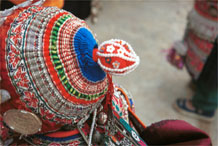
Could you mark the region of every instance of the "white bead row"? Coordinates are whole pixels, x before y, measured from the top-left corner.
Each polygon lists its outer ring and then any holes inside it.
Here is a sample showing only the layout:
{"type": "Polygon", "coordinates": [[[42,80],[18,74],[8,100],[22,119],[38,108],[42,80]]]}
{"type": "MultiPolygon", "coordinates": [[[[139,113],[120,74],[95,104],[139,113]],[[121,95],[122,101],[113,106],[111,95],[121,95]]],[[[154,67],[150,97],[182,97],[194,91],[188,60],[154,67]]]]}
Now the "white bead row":
{"type": "Polygon", "coordinates": [[[118,54],[105,54],[98,52],[97,51],[97,55],[103,57],[118,57],[128,61],[136,62],[140,60],[138,56],[133,56],[136,58],[130,58],[126,56],[118,54]]]}
{"type": "Polygon", "coordinates": [[[131,45],[126,42],[123,40],[116,39],[112,39],[107,41],[106,41],[99,45],[98,50],[100,51],[103,46],[107,44],[111,44],[111,45],[119,47],[122,51],[124,51],[123,55],[125,52],[125,54],[130,57],[134,57],[137,56],[133,49],[132,49],[131,45]],[[120,44],[119,43],[121,40],[122,44],[126,44],[127,45],[129,50],[130,50],[130,53],[126,51],[126,49],[120,44]]]}
{"type": "Polygon", "coordinates": [[[132,71],[138,66],[139,62],[140,61],[135,62],[133,65],[120,69],[115,69],[109,68],[103,65],[100,60],[98,60],[98,64],[103,68],[103,70],[109,71],[111,73],[109,74],[118,75],[125,75],[132,71]]]}

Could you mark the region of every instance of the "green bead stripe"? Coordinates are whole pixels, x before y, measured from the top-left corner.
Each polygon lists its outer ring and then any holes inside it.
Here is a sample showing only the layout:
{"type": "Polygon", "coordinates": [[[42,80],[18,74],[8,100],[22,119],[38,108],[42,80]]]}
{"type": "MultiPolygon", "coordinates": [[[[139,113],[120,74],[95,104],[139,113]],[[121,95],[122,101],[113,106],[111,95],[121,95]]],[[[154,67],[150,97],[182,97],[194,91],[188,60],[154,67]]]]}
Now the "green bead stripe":
{"type": "Polygon", "coordinates": [[[59,56],[58,58],[57,44],[58,36],[58,32],[61,26],[67,19],[73,17],[70,15],[65,15],[63,16],[57,20],[55,24],[52,29],[50,39],[50,43],[49,50],[52,60],[52,61],[59,76],[62,84],[66,87],[65,88],[70,94],[75,96],[76,98],[83,99],[87,100],[87,101],[96,99],[98,97],[106,93],[108,89],[107,88],[102,92],[97,94],[91,95],[83,94],[79,92],[71,86],[64,71],[64,68],[61,62],[59,56]]]}

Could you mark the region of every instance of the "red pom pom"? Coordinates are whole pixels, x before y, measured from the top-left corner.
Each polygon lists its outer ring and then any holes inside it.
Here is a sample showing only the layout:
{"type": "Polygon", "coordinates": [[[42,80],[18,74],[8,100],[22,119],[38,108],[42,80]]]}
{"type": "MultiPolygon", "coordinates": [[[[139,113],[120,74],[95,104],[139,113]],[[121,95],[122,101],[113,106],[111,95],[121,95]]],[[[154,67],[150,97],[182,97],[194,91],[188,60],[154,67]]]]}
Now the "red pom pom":
{"type": "Polygon", "coordinates": [[[95,50],[93,54],[93,58],[95,61],[96,59],[98,63],[102,68],[103,70],[111,74],[116,75],[124,75],[130,72],[136,68],[138,66],[139,62],[139,58],[134,51],[130,45],[126,42],[122,40],[115,39],[111,39],[113,40],[106,41],[102,43],[99,47],[97,53],[95,50]]]}

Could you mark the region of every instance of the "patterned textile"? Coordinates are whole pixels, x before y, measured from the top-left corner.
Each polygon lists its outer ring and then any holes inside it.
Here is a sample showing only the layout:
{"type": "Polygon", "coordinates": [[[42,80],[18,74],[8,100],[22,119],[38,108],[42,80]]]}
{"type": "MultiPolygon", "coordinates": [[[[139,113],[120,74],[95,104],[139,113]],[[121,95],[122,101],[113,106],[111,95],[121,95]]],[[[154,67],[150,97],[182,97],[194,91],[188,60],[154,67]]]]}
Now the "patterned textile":
{"type": "Polygon", "coordinates": [[[115,84],[114,85],[114,96],[112,98],[112,110],[114,111],[123,119],[128,123],[129,123],[128,107],[132,108],[130,109],[135,112],[135,109],[132,97],[122,86],[115,84]],[[130,105],[128,105],[127,100],[126,102],[125,96],[120,90],[120,89],[124,90],[125,94],[127,94],[129,102],[130,102],[130,105]]]}
{"type": "Polygon", "coordinates": [[[18,109],[25,109],[40,115],[49,126],[51,121],[54,125],[59,124],[76,123],[94,110],[104,98],[105,95],[108,90],[108,80],[105,73],[92,59],[88,52],[92,49],[97,46],[97,44],[90,30],[84,21],[80,20],[70,13],[54,7],[36,7],[19,8],[19,13],[10,15],[1,27],[4,31],[1,35],[1,61],[1,72],[4,88],[12,93],[12,101],[9,106],[8,103],[2,105],[2,112],[4,112],[12,106],[11,104],[18,109]]]}
{"type": "Polygon", "coordinates": [[[214,15],[212,14],[218,12],[217,6],[217,2],[215,1],[211,1],[211,2],[204,0],[205,1],[200,0],[196,0],[195,3],[194,8],[188,15],[188,22],[185,36],[183,41],[175,43],[174,47],[180,55],[185,56],[185,64],[189,72],[195,81],[196,80],[197,80],[203,68],[208,56],[213,48],[213,44],[217,35],[218,35],[218,24],[217,26],[218,19],[218,15],[214,15]]]}
{"type": "Polygon", "coordinates": [[[141,137],[142,132],[146,127],[138,118],[134,113],[134,105],[131,96],[123,89],[120,86],[113,84],[111,75],[104,71],[121,75],[131,71],[138,65],[139,61],[138,57],[127,42],[120,40],[115,40],[106,41],[107,45],[102,47],[98,47],[97,41],[84,21],[80,20],[70,13],[53,7],[40,7],[36,5],[43,4],[43,0],[40,0],[32,5],[32,1],[25,2],[6,11],[0,12],[0,49],[0,60],[1,64],[0,69],[1,84],[0,88],[9,91],[11,98],[0,105],[1,111],[0,120],[1,132],[2,136],[0,140],[0,145],[48,145],[52,146],[63,145],[112,145],[127,146],[140,145],[145,146],[147,145],[141,137]],[[96,54],[100,54],[99,57],[105,66],[109,66],[109,70],[102,67],[95,60],[96,54]],[[28,134],[28,130],[32,130],[37,124],[41,127],[34,133],[28,134]],[[109,57],[114,61],[121,61],[113,65],[108,62],[109,57]],[[106,50],[101,50],[106,46],[106,50]],[[102,55],[96,51],[101,51],[102,55]],[[18,134],[26,135],[22,137],[18,134]],[[25,130],[26,134],[21,130],[25,130]],[[36,121],[33,121],[33,116],[36,121]]]}
{"type": "MultiPolygon", "coordinates": [[[[43,6],[54,6],[59,8],[63,8],[64,4],[64,0],[54,0],[56,1],[52,0],[45,0],[45,3],[44,1],[43,6]]],[[[14,4],[17,4],[15,5],[22,3],[26,1],[27,0],[8,0],[14,4]]]]}
{"type": "Polygon", "coordinates": [[[0,35],[1,58],[1,89],[7,90],[11,94],[11,99],[1,104],[1,114],[3,118],[2,126],[7,125],[2,133],[5,133],[3,144],[5,144],[8,139],[7,133],[8,127],[12,132],[14,140],[10,141],[14,145],[32,144],[39,145],[76,145],[93,144],[106,145],[110,144],[119,145],[146,145],[133,128],[128,116],[128,110],[134,107],[132,100],[129,99],[126,93],[119,91],[118,86],[113,84],[111,74],[124,75],[135,69],[139,63],[139,58],[129,44],[123,40],[113,39],[102,43],[99,47],[95,38],[86,23],[68,12],[54,7],[43,7],[37,6],[42,4],[44,0],[40,0],[35,3],[28,1],[18,5],[8,10],[1,12],[0,28],[2,32],[0,35]],[[20,140],[17,138],[13,131],[26,136],[20,140]],[[32,132],[33,126],[38,128],[32,132]],[[110,51],[111,48],[115,50],[110,51]]]}
{"type": "MultiPolygon", "coordinates": [[[[117,145],[122,146],[131,145],[129,146],[136,145],[146,145],[144,141],[140,137],[136,131],[130,126],[130,122],[128,118],[127,102],[119,90],[121,88],[118,84],[114,86],[116,92],[114,97],[112,97],[112,109],[109,110],[114,114],[111,115],[106,113],[104,109],[99,108],[98,116],[97,121],[95,124],[95,130],[93,136],[93,145],[117,145]],[[106,119],[105,123],[102,123],[102,119],[100,116],[102,112],[105,113],[105,117],[106,119]]],[[[53,145],[57,146],[66,145],[86,145],[86,141],[89,137],[89,135],[91,128],[90,123],[92,119],[90,117],[83,125],[80,129],[73,126],[69,124],[64,126],[60,129],[56,131],[47,133],[40,134],[36,134],[29,136],[24,137],[23,140],[18,139],[14,138],[11,145],[19,145],[32,144],[41,146],[46,145],[53,146],[53,145]]],[[[132,101],[130,107],[134,107],[132,101]]],[[[6,127],[5,132],[9,131],[6,127]]],[[[124,93],[127,94],[129,93],[124,93]]]]}
{"type": "Polygon", "coordinates": [[[54,136],[53,137],[54,133],[57,135],[58,134],[62,134],[65,132],[60,132],[55,133],[55,132],[53,133],[45,135],[46,134],[36,135],[35,135],[28,137],[27,138],[28,141],[36,145],[44,145],[53,146],[70,145],[75,146],[82,145],[80,146],[85,145],[86,145],[86,144],[78,130],[72,130],[71,132],[70,130],[70,134],[66,136],[54,136]]]}

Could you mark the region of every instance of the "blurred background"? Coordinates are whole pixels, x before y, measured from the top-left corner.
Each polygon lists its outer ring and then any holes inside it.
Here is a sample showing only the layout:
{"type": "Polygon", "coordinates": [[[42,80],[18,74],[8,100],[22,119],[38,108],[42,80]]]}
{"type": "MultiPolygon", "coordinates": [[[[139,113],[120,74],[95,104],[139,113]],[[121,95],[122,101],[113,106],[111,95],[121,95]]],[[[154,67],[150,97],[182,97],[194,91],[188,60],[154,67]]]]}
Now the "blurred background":
{"type": "MultiPolygon", "coordinates": [[[[217,133],[217,113],[215,120],[210,123],[204,122],[184,116],[176,112],[172,106],[175,101],[178,97],[192,97],[193,93],[189,86],[190,77],[185,68],[182,70],[178,70],[167,62],[166,57],[166,49],[170,48],[174,41],[182,39],[187,21],[187,15],[193,6],[193,0],[111,0],[95,1],[84,1],[76,2],[68,1],[72,5],[65,4],[64,8],[79,17],[86,20],[91,29],[96,35],[100,43],[106,40],[114,38],[122,39],[130,43],[140,58],[140,65],[134,72],[122,77],[114,77],[113,81],[121,85],[131,93],[135,102],[136,113],[139,117],[147,126],[155,122],[168,119],[177,119],[184,120],[208,133],[212,139],[213,145],[218,145],[217,138],[218,134],[217,133]],[[77,11],[82,11],[82,14],[77,11]]],[[[8,7],[11,7],[10,2],[0,0],[1,9],[3,10],[8,7]]]]}
{"type": "Polygon", "coordinates": [[[183,70],[178,70],[167,62],[166,57],[166,49],[170,48],[174,41],[182,39],[187,21],[187,15],[194,5],[192,0],[133,0],[126,1],[122,0],[123,1],[101,1],[102,8],[99,12],[97,17],[98,21],[94,24],[92,22],[90,17],[86,20],[93,32],[96,33],[100,43],[103,41],[113,38],[117,38],[125,40],[131,44],[140,58],[140,64],[136,70],[125,76],[117,77],[113,78],[114,82],[118,83],[128,90],[133,96],[135,103],[136,113],[139,117],[147,126],[158,121],[168,119],[177,119],[184,120],[197,127],[207,132],[211,137],[214,145],[218,145],[217,138],[218,137],[217,132],[217,113],[215,120],[210,123],[204,122],[184,116],[173,109],[172,105],[178,97],[192,97],[193,93],[189,86],[190,80],[190,76],[184,67],[183,70]]]}

